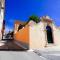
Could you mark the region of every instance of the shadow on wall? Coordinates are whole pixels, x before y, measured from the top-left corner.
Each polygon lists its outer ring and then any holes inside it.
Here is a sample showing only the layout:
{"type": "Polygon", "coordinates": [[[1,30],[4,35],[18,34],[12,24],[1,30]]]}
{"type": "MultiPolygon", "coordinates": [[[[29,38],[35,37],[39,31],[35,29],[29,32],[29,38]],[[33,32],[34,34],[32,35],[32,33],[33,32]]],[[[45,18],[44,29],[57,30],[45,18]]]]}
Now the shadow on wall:
{"type": "Polygon", "coordinates": [[[28,50],[29,48],[29,44],[24,43],[16,40],[15,43],[19,46],[23,48],[24,50],[28,50]]]}

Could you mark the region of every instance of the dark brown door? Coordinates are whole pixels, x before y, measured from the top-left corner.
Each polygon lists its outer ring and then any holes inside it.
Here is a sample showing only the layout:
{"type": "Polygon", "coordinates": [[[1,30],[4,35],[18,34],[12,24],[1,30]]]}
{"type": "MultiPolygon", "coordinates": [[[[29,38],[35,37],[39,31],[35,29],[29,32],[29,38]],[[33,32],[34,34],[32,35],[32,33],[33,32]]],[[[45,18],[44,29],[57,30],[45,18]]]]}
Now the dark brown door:
{"type": "Polygon", "coordinates": [[[48,43],[53,43],[53,39],[52,32],[52,28],[49,26],[46,27],[47,33],[47,39],[48,43]]]}

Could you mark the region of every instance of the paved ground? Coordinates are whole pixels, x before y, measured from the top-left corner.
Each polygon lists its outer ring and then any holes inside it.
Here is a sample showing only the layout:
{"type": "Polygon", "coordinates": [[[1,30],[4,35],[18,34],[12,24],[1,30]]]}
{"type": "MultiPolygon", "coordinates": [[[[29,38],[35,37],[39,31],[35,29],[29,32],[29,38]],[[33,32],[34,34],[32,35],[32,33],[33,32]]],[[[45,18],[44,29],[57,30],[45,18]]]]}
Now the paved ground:
{"type": "Polygon", "coordinates": [[[0,50],[15,50],[19,51],[20,50],[25,50],[20,46],[19,46],[13,42],[15,41],[13,40],[11,41],[9,41],[5,42],[5,44],[1,46],[0,45],[0,50]]]}
{"type": "MultiPolygon", "coordinates": [[[[48,51],[50,52],[40,51],[39,49],[38,53],[36,53],[33,51],[0,51],[0,60],[60,60],[60,51],[48,51]],[[53,52],[53,53],[52,54],[52,52],[53,52]],[[40,54],[39,55],[39,53],[40,53],[40,54]]],[[[36,50],[35,49],[35,51],[36,51],[36,50]]]]}
{"type": "MultiPolygon", "coordinates": [[[[57,50],[55,46],[54,48],[49,47],[51,48],[46,48],[33,50],[21,51],[0,51],[0,60],[60,60],[60,50],[57,50]],[[50,49],[51,49],[51,50],[50,51],[50,49]]],[[[9,44],[10,44],[10,43],[9,42],[9,44]]],[[[59,47],[59,49],[60,49],[60,48],[59,47]]]]}
{"type": "Polygon", "coordinates": [[[27,50],[23,51],[23,48],[14,43],[14,40],[10,41],[5,42],[5,45],[1,46],[0,47],[0,60],[10,60],[8,59],[13,60],[60,60],[60,46],[56,46],[45,48],[40,49],[42,48],[39,49],[31,50],[27,50]],[[5,51],[2,51],[3,50],[5,51]]]}
{"type": "Polygon", "coordinates": [[[37,49],[33,51],[35,53],[39,56],[44,58],[48,60],[60,60],[60,46],[52,46],[54,47],[50,47],[41,49],[37,49]]]}
{"type": "Polygon", "coordinates": [[[60,51],[52,51],[46,52],[40,51],[36,54],[41,57],[41,56],[48,60],[60,60],[60,51]]]}
{"type": "Polygon", "coordinates": [[[47,60],[43,57],[40,57],[36,54],[33,52],[26,52],[28,51],[21,52],[17,51],[19,52],[13,51],[15,52],[9,51],[0,51],[0,60],[47,60]]]}

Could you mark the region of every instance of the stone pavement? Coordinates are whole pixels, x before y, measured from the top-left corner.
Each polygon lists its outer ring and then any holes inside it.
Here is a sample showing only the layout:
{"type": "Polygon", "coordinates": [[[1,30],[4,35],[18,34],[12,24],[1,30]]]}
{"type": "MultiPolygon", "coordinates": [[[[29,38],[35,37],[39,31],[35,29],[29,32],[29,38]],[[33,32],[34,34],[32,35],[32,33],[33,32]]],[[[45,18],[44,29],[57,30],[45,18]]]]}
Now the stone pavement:
{"type": "Polygon", "coordinates": [[[48,60],[60,60],[60,46],[55,46],[51,47],[44,48],[40,49],[36,49],[32,51],[38,55],[38,56],[43,57],[48,60]]]}
{"type": "Polygon", "coordinates": [[[10,60],[8,59],[13,60],[60,60],[60,51],[56,50],[58,49],[54,50],[51,48],[51,51],[48,47],[47,49],[49,50],[44,49],[40,49],[32,50],[20,51],[0,51],[0,60],[10,60]]]}
{"type": "Polygon", "coordinates": [[[25,50],[20,46],[19,46],[13,42],[15,41],[13,40],[11,41],[6,41],[4,42],[0,41],[0,45],[2,44],[2,46],[0,46],[0,47],[0,51],[4,50],[8,51],[6,50],[11,50],[15,51],[15,50],[19,51],[20,50],[25,50]]]}
{"type": "Polygon", "coordinates": [[[37,52],[41,54],[38,56],[41,56],[47,59],[48,60],[60,60],[60,51],[46,51],[48,52],[42,51],[37,52]]]}
{"type": "Polygon", "coordinates": [[[5,44],[1,46],[1,44],[0,47],[0,60],[10,60],[8,59],[13,60],[60,60],[60,46],[56,46],[45,48],[36,49],[32,50],[33,49],[29,50],[22,50],[24,49],[13,42],[15,41],[7,41],[3,42],[5,41],[0,41],[0,44],[2,43],[6,43],[5,44]]]}
{"type": "MultiPolygon", "coordinates": [[[[32,51],[0,51],[0,60],[60,60],[60,51],[51,51],[47,52],[38,50],[40,51],[37,52],[41,54],[37,54],[36,52],[32,51]],[[52,52],[53,52],[53,53],[52,54],[52,52]]],[[[35,49],[35,51],[36,51],[36,50],[35,49]]]]}
{"type": "Polygon", "coordinates": [[[0,51],[0,60],[48,60],[42,57],[39,57],[38,55],[33,52],[23,51],[22,52],[20,51],[16,52],[18,51],[0,51]]]}

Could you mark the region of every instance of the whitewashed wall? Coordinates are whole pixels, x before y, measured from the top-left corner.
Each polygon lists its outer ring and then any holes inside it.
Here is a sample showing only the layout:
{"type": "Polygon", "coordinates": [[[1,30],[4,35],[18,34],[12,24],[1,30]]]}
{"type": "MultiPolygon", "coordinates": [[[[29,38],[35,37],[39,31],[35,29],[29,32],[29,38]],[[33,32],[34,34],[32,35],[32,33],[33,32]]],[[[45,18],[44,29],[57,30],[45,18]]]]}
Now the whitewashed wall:
{"type": "Polygon", "coordinates": [[[54,38],[54,42],[56,46],[60,45],[60,29],[54,25],[53,26],[53,30],[54,38]]]}
{"type": "Polygon", "coordinates": [[[30,41],[29,39],[30,43],[29,41],[30,45],[30,48],[35,49],[43,47],[46,45],[45,33],[44,28],[44,24],[41,22],[37,24],[35,24],[29,27],[30,31],[29,29],[29,33],[30,37],[29,35],[30,41]]]}
{"type": "Polygon", "coordinates": [[[2,32],[1,34],[2,27],[4,16],[4,4],[5,0],[0,0],[1,4],[2,2],[1,7],[3,7],[3,9],[0,8],[0,41],[2,38],[2,32]]]}
{"type": "MultiPolygon", "coordinates": [[[[47,46],[45,47],[49,47],[50,45],[49,43],[48,45],[47,38],[47,37],[45,29],[47,25],[47,23],[45,23],[41,21],[41,22],[37,24],[33,22],[32,24],[30,21],[31,26],[30,24],[29,31],[29,39],[30,43],[29,41],[30,45],[29,44],[30,48],[31,49],[36,49],[41,48],[47,46]]],[[[53,37],[54,43],[50,46],[52,46],[57,45],[55,46],[60,46],[60,28],[56,27],[52,22],[52,24],[48,24],[51,26],[52,30],[53,37]]]]}

